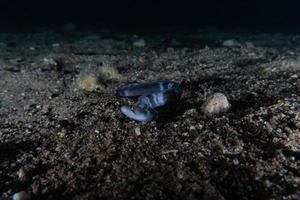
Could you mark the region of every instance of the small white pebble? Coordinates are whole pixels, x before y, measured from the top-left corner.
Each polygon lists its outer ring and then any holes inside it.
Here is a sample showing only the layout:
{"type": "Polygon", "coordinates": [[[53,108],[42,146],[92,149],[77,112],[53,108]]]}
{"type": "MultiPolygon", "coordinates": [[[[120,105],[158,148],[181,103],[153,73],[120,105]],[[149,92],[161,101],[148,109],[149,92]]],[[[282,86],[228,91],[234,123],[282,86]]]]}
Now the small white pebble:
{"type": "Polygon", "coordinates": [[[239,165],[239,160],[235,158],[234,160],[233,158],[233,164],[235,165],[239,165]]]}
{"type": "Polygon", "coordinates": [[[231,39],[223,41],[222,46],[227,47],[239,47],[242,45],[240,43],[233,39],[231,39]]]}
{"type": "Polygon", "coordinates": [[[293,155],[292,157],[291,155],[290,160],[295,161],[295,157],[293,155]]]}
{"type": "Polygon", "coordinates": [[[139,127],[136,127],[134,130],[137,136],[141,135],[141,131],[139,127]]]}
{"type": "Polygon", "coordinates": [[[190,109],[184,112],[184,115],[192,115],[197,113],[197,110],[195,108],[191,108],[193,109],[190,109]]]}
{"type": "Polygon", "coordinates": [[[28,192],[22,191],[21,192],[15,193],[12,197],[13,200],[30,200],[31,198],[30,194],[26,193],[28,192]]]}
{"type": "Polygon", "coordinates": [[[47,65],[50,65],[57,66],[57,62],[52,58],[49,58],[45,57],[44,59],[43,57],[43,63],[47,65]]]}
{"type": "Polygon", "coordinates": [[[269,180],[265,180],[265,185],[268,189],[269,188],[273,185],[272,184],[269,180]]]}
{"type": "Polygon", "coordinates": [[[290,77],[293,79],[298,79],[299,75],[298,77],[298,74],[295,74],[290,77]]]}
{"type": "Polygon", "coordinates": [[[183,136],[187,137],[189,135],[188,132],[183,132],[182,135],[183,136]]]}
{"type": "Polygon", "coordinates": [[[201,107],[202,112],[206,115],[209,116],[217,115],[224,112],[228,111],[231,106],[227,98],[224,94],[220,93],[216,93],[207,98],[207,99],[201,107]]]}
{"type": "Polygon", "coordinates": [[[27,169],[25,167],[21,167],[18,172],[18,177],[20,181],[25,182],[29,180],[29,175],[27,174],[29,174],[27,169]]]}
{"type": "Polygon", "coordinates": [[[133,44],[134,47],[143,47],[147,44],[146,43],[144,39],[138,39],[134,41],[133,44]]]}

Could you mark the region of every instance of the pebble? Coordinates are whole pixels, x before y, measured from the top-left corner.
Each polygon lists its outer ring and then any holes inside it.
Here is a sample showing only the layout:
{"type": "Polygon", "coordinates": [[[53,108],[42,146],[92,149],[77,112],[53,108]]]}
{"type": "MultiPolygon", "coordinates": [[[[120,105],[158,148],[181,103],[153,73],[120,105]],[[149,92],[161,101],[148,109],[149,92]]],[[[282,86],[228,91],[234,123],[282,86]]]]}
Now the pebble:
{"type": "Polygon", "coordinates": [[[21,167],[18,172],[18,177],[21,182],[25,182],[29,180],[29,174],[28,170],[24,167],[21,167]]]}
{"type": "Polygon", "coordinates": [[[193,136],[199,135],[198,134],[198,132],[195,126],[190,126],[189,129],[189,133],[193,136]]]}
{"type": "Polygon", "coordinates": [[[240,43],[233,39],[231,39],[223,41],[222,46],[227,47],[239,47],[242,45],[240,43]]]}
{"type": "Polygon", "coordinates": [[[253,43],[248,41],[246,42],[245,43],[245,48],[246,48],[250,49],[255,47],[253,43]]]}
{"type": "Polygon", "coordinates": [[[140,127],[136,127],[134,130],[136,135],[138,136],[142,134],[141,133],[140,127]]]}
{"type": "Polygon", "coordinates": [[[30,200],[31,199],[31,195],[24,191],[20,191],[22,192],[15,193],[12,197],[13,200],[30,200]]]}
{"type": "Polygon", "coordinates": [[[192,115],[197,114],[197,110],[194,108],[190,109],[186,111],[185,111],[183,115],[192,115]]]}
{"type": "Polygon", "coordinates": [[[227,98],[224,94],[220,93],[214,93],[213,95],[209,96],[202,106],[201,107],[202,112],[207,116],[219,115],[221,113],[228,111],[231,106],[227,98]]]}
{"type": "Polygon", "coordinates": [[[138,39],[134,41],[132,45],[135,47],[144,47],[146,44],[145,40],[141,38],[142,39],[138,39]]]}
{"type": "Polygon", "coordinates": [[[10,72],[20,72],[21,71],[19,66],[15,64],[8,64],[4,65],[3,69],[10,72]]]}
{"type": "Polygon", "coordinates": [[[41,110],[42,114],[46,115],[47,114],[51,111],[51,109],[50,105],[46,104],[47,105],[43,106],[42,111],[41,110]]]}
{"type": "Polygon", "coordinates": [[[43,60],[44,64],[49,65],[57,66],[58,65],[56,61],[52,58],[45,58],[47,57],[43,58],[43,60]]]}
{"type": "Polygon", "coordinates": [[[235,158],[234,160],[233,158],[233,164],[235,165],[239,165],[239,160],[235,158]]]}
{"type": "Polygon", "coordinates": [[[32,190],[32,193],[36,195],[40,193],[41,189],[40,183],[38,181],[34,181],[31,186],[32,190]]]}
{"type": "Polygon", "coordinates": [[[295,74],[290,77],[293,79],[298,79],[299,75],[298,77],[298,74],[295,74]]]}

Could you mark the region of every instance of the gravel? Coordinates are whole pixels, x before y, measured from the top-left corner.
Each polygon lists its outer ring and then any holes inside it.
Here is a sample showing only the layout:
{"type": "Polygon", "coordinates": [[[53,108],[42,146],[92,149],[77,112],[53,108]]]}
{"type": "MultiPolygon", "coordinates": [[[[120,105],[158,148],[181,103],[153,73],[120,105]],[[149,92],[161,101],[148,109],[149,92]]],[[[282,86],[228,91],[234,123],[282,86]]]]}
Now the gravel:
{"type": "Polygon", "coordinates": [[[7,33],[0,54],[0,199],[17,198],[20,192],[34,199],[248,199],[295,199],[299,198],[300,156],[300,87],[298,62],[300,57],[299,39],[297,35],[262,33],[255,34],[200,31],[139,34],[147,43],[143,48],[132,48],[132,34],[108,31],[92,32],[80,32],[75,29],[69,37],[54,30],[28,33],[7,33]],[[161,108],[162,117],[157,121],[149,123],[139,123],[129,120],[120,113],[119,109],[125,100],[116,96],[116,89],[130,82],[138,82],[163,79],[179,82],[183,90],[182,98],[178,104],[161,108]],[[97,72],[101,67],[111,67],[119,73],[122,78],[111,81],[105,79],[101,81],[101,89],[85,90],[78,90],[76,82],[80,74],[97,72]],[[210,95],[215,93],[224,93],[231,103],[231,109],[208,118],[201,111],[200,107],[210,95]],[[241,43],[250,42],[256,46],[223,47],[221,42],[231,38],[241,43]],[[34,46],[34,51],[27,50],[34,46]]]}

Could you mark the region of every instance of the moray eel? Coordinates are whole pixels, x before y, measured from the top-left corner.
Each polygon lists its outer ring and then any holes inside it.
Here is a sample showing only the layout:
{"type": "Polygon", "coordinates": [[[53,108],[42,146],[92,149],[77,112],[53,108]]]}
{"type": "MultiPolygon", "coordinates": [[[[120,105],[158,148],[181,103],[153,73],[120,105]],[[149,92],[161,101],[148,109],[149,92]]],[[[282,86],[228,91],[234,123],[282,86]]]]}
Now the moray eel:
{"type": "Polygon", "coordinates": [[[121,107],[121,112],[126,116],[134,120],[144,122],[149,122],[154,120],[158,118],[158,112],[154,108],[160,107],[168,104],[176,102],[180,97],[181,91],[178,83],[171,81],[151,81],[153,82],[139,83],[133,83],[126,86],[122,88],[117,90],[117,95],[123,97],[138,97],[138,101],[135,105],[131,107],[126,105],[121,107]]]}

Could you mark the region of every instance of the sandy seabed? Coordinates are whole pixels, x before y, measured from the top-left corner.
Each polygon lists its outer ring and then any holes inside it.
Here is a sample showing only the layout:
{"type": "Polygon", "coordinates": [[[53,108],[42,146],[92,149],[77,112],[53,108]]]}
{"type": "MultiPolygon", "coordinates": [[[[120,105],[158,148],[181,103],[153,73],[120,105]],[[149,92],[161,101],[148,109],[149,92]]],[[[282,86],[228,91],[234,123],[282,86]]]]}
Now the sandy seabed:
{"type": "Polygon", "coordinates": [[[213,32],[208,30],[180,31],[133,35],[105,30],[103,31],[76,31],[72,33],[64,33],[53,31],[41,31],[21,33],[3,33],[0,38],[0,199],[7,199],[14,194],[22,191],[23,198],[38,199],[199,199],[300,199],[300,193],[300,39],[300,35],[290,34],[213,32]],[[138,123],[123,116],[119,110],[121,105],[133,103],[130,99],[116,97],[116,89],[131,82],[142,82],[148,80],[172,80],[180,83],[183,92],[180,102],[170,107],[162,108],[159,119],[150,123],[138,123]],[[232,108],[227,112],[217,116],[207,117],[201,112],[201,106],[210,95],[220,91],[227,96],[232,108]],[[100,73],[103,67],[114,69],[106,74],[100,73]],[[222,43],[231,39],[231,43],[222,43]]]}

